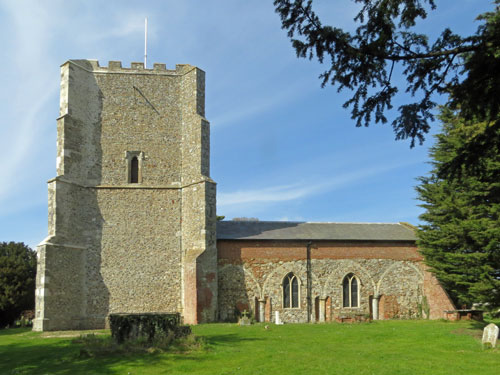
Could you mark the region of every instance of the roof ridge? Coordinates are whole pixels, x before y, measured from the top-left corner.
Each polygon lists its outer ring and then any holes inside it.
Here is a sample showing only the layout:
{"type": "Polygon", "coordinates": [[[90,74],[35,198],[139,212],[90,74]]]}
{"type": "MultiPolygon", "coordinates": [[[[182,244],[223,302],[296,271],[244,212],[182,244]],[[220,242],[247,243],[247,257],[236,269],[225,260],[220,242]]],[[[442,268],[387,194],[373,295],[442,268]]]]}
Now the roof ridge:
{"type": "Polygon", "coordinates": [[[249,223],[284,223],[307,224],[352,224],[375,225],[400,225],[406,227],[412,225],[408,223],[396,222],[333,222],[324,221],[326,222],[314,221],[292,221],[270,220],[222,220],[221,222],[226,222],[249,223]]]}

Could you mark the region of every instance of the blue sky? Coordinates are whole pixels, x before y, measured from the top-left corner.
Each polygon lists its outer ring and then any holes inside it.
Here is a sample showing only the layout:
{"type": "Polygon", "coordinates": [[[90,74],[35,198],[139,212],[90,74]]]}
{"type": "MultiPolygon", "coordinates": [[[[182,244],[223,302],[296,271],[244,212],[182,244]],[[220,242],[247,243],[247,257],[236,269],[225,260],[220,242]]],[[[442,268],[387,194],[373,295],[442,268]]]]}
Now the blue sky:
{"type": "MultiPolygon", "coordinates": [[[[55,176],[56,146],[56,119],[58,115],[60,65],[69,59],[90,58],[106,65],[109,60],[121,60],[124,66],[143,59],[144,17],[149,21],[148,64],[163,62],[172,70],[178,62],[197,66],[206,71],[206,116],[211,124],[211,176],[217,183],[217,212],[229,218],[245,216],[268,220],[351,222],[409,222],[418,225],[420,212],[414,189],[416,178],[429,170],[428,149],[433,143],[430,135],[424,145],[409,149],[409,142],[395,140],[390,125],[374,125],[368,128],[356,128],[347,111],[341,106],[349,93],[338,94],[332,86],[321,90],[318,76],[324,69],[319,63],[297,58],[273,8],[272,1],[220,0],[134,1],[0,0],[0,39],[2,59],[0,142],[3,157],[0,190],[0,241],[22,241],[33,247],[47,235],[47,180],[55,176]]],[[[436,11],[420,26],[423,31],[434,33],[447,26],[464,35],[477,29],[476,15],[493,7],[490,0],[440,0],[436,11]]],[[[352,29],[356,5],[350,0],[326,1],[315,1],[317,11],[325,23],[352,29]]],[[[433,131],[439,130],[437,121],[433,131]]]]}

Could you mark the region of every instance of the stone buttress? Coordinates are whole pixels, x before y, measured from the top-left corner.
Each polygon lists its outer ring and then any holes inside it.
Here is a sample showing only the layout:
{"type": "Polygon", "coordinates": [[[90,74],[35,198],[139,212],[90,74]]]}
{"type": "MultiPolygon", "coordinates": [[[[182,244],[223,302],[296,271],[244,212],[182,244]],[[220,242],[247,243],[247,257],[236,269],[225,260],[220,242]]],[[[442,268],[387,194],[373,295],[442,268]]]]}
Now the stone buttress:
{"type": "Polygon", "coordinates": [[[209,178],[209,123],[204,117],[204,72],[190,65],[177,65],[175,70],[167,70],[164,64],[155,64],[153,69],[144,69],[143,63],[132,63],[131,68],[123,68],[120,62],[110,62],[108,67],[100,67],[96,60],[70,60],[61,66],[61,84],[60,116],[57,120],[57,176],[49,182],[49,236],[37,247],[38,257],[35,330],[89,329],[105,327],[109,313],[126,312],[181,312],[186,323],[215,321],[217,304],[217,257],[215,233],[215,183],[209,178]]]}

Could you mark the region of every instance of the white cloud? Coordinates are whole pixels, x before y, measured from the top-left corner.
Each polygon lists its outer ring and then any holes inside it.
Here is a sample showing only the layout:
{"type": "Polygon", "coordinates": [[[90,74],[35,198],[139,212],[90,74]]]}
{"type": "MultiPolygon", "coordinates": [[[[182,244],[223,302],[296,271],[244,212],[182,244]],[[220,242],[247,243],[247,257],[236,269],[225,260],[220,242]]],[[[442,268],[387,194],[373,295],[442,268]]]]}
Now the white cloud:
{"type": "MultiPolygon", "coordinates": [[[[100,24],[96,24],[96,21],[91,19],[93,14],[87,14],[86,19],[84,23],[92,24],[96,27],[87,29],[85,33],[78,34],[79,42],[83,44],[106,42],[109,39],[115,39],[129,37],[133,37],[132,40],[143,40],[144,36],[144,21],[147,14],[139,14],[134,10],[124,10],[114,15],[111,20],[108,19],[106,23],[100,24]]],[[[151,22],[148,22],[148,38],[156,38],[157,29],[157,25],[151,22]]]]}
{"type": "Polygon", "coordinates": [[[306,221],[304,217],[300,215],[296,215],[292,216],[281,216],[273,220],[280,221],[288,221],[297,222],[306,221]]]}
{"type": "Polygon", "coordinates": [[[261,189],[250,190],[233,192],[234,193],[222,193],[218,194],[217,201],[219,206],[225,206],[251,203],[289,201],[311,194],[316,189],[308,187],[305,187],[298,183],[296,184],[268,187],[261,189]]]}
{"type": "Polygon", "coordinates": [[[255,116],[271,110],[279,106],[288,104],[291,101],[295,99],[299,96],[299,92],[295,90],[291,89],[282,91],[278,94],[269,96],[259,96],[259,98],[249,102],[241,100],[243,106],[235,108],[231,111],[225,112],[214,116],[210,122],[214,128],[220,128],[229,125],[233,125],[243,120],[248,120],[255,116]]]}
{"type": "Polygon", "coordinates": [[[214,129],[218,129],[222,127],[235,124],[243,120],[248,120],[253,117],[280,107],[288,105],[292,102],[297,100],[307,95],[313,90],[317,90],[317,85],[315,86],[315,82],[301,81],[295,81],[287,86],[278,88],[274,87],[265,87],[261,86],[252,91],[254,95],[253,97],[239,98],[238,102],[241,105],[236,107],[225,106],[232,109],[211,117],[210,123],[214,129]]]}
{"type": "Polygon", "coordinates": [[[5,12],[4,17],[8,18],[12,27],[10,31],[10,42],[4,47],[11,60],[16,71],[15,75],[7,75],[3,83],[3,89],[6,97],[2,106],[3,119],[2,132],[0,143],[3,153],[9,157],[9,162],[3,165],[3,172],[6,177],[0,186],[0,203],[4,207],[11,203],[9,197],[18,193],[20,183],[29,179],[32,171],[28,164],[30,159],[35,159],[44,146],[41,141],[43,130],[40,121],[46,111],[47,103],[57,94],[58,83],[53,81],[52,73],[57,67],[49,54],[49,38],[50,32],[48,14],[49,10],[38,2],[30,2],[24,5],[31,10],[27,13],[24,7],[19,7],[17,2],[4,2],[2,6],[5,12]]]}
{"type": "Polygon", "coordinates": [[[239,205],[253,205],[261,203],[275,203],[295,200],[312,195],[324,193],[356,184],[365,179],[371,178],[376,175],[382,174],[392,170],[407,166],[416,163],[411,161],[410,162],[394,163],[394,164],[381,167],[370,167],[356,170],[348,173],[338,174],[332,178],[320,179],[311,177],[300,182],[296,182],[285,185],[280,185],[259,189],[255,189],[226,193],[222,192],[217,195],[217,205],[222,208],[239,205]]]}

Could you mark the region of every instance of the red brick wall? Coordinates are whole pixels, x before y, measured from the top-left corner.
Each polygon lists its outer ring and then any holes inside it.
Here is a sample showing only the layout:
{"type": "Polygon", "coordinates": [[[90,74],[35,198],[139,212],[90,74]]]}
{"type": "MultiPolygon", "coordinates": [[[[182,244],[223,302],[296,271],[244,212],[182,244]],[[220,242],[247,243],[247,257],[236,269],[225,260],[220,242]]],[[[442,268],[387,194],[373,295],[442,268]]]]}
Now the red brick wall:
{"type": "Polygon", "coordinates": [[[332,320],[332,310],[331,306],[332,300],[331,302],[331,297],[327,297],[325,304],[325,316],[326,314],[325,320],[328,322],[332,320]]]}
{"type": "Polygon", "coordinates": [[[390,319],[399,317],[399,307],[396,296],[382,295],[379,301],[379,319],[390,319]]]}
{"type": "Polygon", "coordinates": [[[455,306],[446,292],[441,286],[439,282],[433,274],[427,271],[424,271],[424,293],[427,298],[428,303],[430,308],[430,319],[436,319],[445,318],[444,310],[454,310],[455,306]]]}
{"type": "Polygon", "coordinates": [[[271,306],[271,302],[270,298],[266,298],[265,307],[265,321],[268,322],[272,321],[272,320],[271,313],[272,315],[271,306]]]}
{"type": "MultiPolygon", "coordinates": [[[[422,260],[422,256],[418,253],[416,245],[410,242],[348,242],[326,241],[314,241],[311,248],[311,255],[313,259],[383,259],[406,260],[418,261],[422,260]]],[[[306,241],[260,241],[252,240],[248,241],[244,240],[219,240],[217,243],[219,261],[225,261],[228,263],[238,263],[252,259],[276,259],[284,261],[298,260],[306,258],[306,241]]]]}

